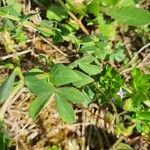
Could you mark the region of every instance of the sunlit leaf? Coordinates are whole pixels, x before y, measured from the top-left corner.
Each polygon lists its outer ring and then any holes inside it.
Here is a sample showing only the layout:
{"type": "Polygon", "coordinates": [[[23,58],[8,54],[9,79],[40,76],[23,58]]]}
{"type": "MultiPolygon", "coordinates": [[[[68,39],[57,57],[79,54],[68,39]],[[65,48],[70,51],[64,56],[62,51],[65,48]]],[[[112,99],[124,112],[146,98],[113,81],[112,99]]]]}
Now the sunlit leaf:
{"type": "Polygon", "coordinates": [[[30,106],[29,109],[29,114],[31,117],[31,118],[35,120],[39,114],[44,108],[51,98],[52,94],[54,93],[50,92],[49,93],[45,93],[44,95],[44,93],[39,96],[34,100],[33,101],[30,106]]]}
{"type": "Polygon", "coordinates": [[[55,90],[55,89],[52,83],[48,83],[42,80],[40,80],[35,76],[34,76],[28,75],[30,76],[26,76],[25,79],[25,83],[27,87],[33,94],[38,95],[42,95],[42,94],[51,92],[55,90]]]}
{"type": "Polygon", "coordinates": [[[58,95],[56,97],[56,103],[57,109],[64,122],[70,123],[74,123],[75,121],[75,114],[73,109],[71,105],[68,101],[64,100],[63,98],[58,95]]]}
{"type": "Polygon", "coordinates": [[[57,92],[59,96],[60,95],[62,98],[63,96],[63,99],[67,100],[74,103],[78,103],[82,104],[85,100],[85,98],[83,94],[77,89],[72,87],[64,87],[62,88],[58,88],[57,92]]]}
{"type": "Polygon", "coordinates": [[[62,64],[58,64],[54,65],[52,69],[50,74],[51,78],[51,82],[55,85],[59,86],[71,83],[77,81],[81,79],[79,75],[74,71],[71,69],[67,67],[62,64]]]}
{"type": "Polygon", "coordinates": [[[150,112],[149,111],[147,112],[137,112],[136,116],[137,118],[137,119],[141,120],[150,121],[150,112]]]}
{"type": "Polygon", "coordinates": [[[97,65],[93,65],[86,63],[78,63],[79,67],[85,72],[90,75],[95,75],[101,72],[101,71],[100,67],[96,66],[97,65]]]}
{"type": "Polygon", "coordinates": [[[65,18],[66,18],[67,14],[66,10],[62,7],[59,5],[51,5],[49,9],[47,11],[47,18],[49,18],[51,20],[55,20],[60,21],[65,18]]]}
{"type": "Polygon", "coordinates": [[[115,150],[133,150],[133,148],[131,146],[124,143],[119,143],[115,148],[115,150]]]}
{"type": "Polygon", "coordinates": [[[81,80],[74,82],[73,81],[73,85],[80,88],[81,87],[90,83],[94,81],[91,77],[77,70],[75,71],[81,78],[81,80]]]}
{"type": "Polygon", "coordinates": [[[118,8],[114,8],[110,11],[110,15],[114,18],[119,22],[127,24],[127,25],[131,25],[135,26],[149,24],[150,22],[150,13],[146,10],[134,7],[135,6],[128,6],[126,7],[118,8]]]}
{"type": "Polygon", "coordinates": [[[13,71],[10,76],[6,79],[0,88],[0,104],[4,102],[5,102],[5,101],[9,96],[10,95],[13,88],[16,75],[15,71],[13,71]]]}

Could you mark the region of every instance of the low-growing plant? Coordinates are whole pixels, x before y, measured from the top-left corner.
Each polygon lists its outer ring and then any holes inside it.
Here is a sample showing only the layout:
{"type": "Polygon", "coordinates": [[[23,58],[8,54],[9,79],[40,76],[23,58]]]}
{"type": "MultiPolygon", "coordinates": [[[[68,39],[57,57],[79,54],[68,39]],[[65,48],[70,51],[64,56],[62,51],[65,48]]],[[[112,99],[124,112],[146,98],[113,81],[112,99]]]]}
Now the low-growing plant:
{"type": "MultiPolygon", "coordinates": [[[[3,122],[5,112],[9,103],[20,89],[25,86],[36,98],[31,103],[29,109],[29,114],[32,119],[36,120],[41,111],[45,108],[48,103],[52,101],[56,101],[56,108],[62,119],[66,123],[72,123],[76,122],[76,116],[74,106],[87,108],[90,103],[96,102],[100,106],[111,106],[104,120],[107,119],[114,122],[114,126],[116,134],[122,136],[129,136],[134,132],[148,136],[150,129],[150,102],[149,104],[150,96],[150,75],[144,74],[140,69],[133,67],[136,65],[132,61],[128,64],[130,58],[128,58],[125,46],[121,40],[117,38],[117,32],[123,31],[127,33],[129,28],[132,26],[141,38],[144,31],[149,32],[148,26],[150,23],[150,14],[147,10],[139,8],[138,1],[134,0],[105,0],[101,1],[95,0],[86,0],[78,3],[73,0],[69,0],[65,1],[59,0],[53,3],[49,3],[42,0],[36,1],[35,2],[46,9],[46,17],[38,23],[32,22],[32,17],[40,13],[25,14],[21,14],[22,6],[14,0],[13,1],[5,0],[0,10],[1,23],[0,26],[0,44],[3,45],[7,54],[12,53],[17,54],[14,44],[22,46],[26,43],[28,36],[25,29],[32,28],[38,34],[46,38],[52,37],[53,43],[58,44],[65,42],[72,43],[77,52],[83,56],[67,65],[61,64],[55,64],[49,63],[50,72],[45,72],[45,71],[35,67],[23,75],[19,66],[15,68],[14,67],[13,63],[18,65],[20,60],[19,56],[15,55],[15,61],[7,64],[3,63],[5,68],[14,69],[8,78],[5,80],[0,81],[0,105],[2,105],[0,112],[0,127],[1,125],[0,134],[0,146],[6,148],[9,142],[4,130],[4,126],[1,122],[3,122]],[[130,76],[132,78],[126,82],[125,79],[118,70],[113,68],[110,62],[123,65],[125,64],[124,68],[131,66],[132,67],[130,76]]],[[[118,148],[123,146],[129,149],[131,148],[127,145],[123,145],[121,142],[118,148]]],[[[145,37],[141,39],[146,43],[149,37],[145,37]]],[[[130,57],[134,56],[132,51],[130,57]]]]}

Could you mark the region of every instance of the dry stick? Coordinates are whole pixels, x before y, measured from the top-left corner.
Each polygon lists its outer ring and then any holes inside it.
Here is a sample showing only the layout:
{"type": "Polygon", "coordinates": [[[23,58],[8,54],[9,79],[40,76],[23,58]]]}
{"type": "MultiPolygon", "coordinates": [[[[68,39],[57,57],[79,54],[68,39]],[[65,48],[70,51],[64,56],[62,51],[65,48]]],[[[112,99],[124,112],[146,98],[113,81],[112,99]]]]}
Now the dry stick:
{"type": "Polygon", "coordinates": [[[149,43],[145,45],[135,54],[135,55],[132,59],[128,64],[131,65],[132,63],[133,62],[134,62],[138,55],[139,54],[145,49],[150,46],[150,43],[149,43]]]}
{"type": "Polygon", "coordinates": [[[114,144],[111,148],[111,150],[115,150],[116,148],[119,144],[120,143],[121,143],[124,138],[122,135],[114,144]]]}
{"type": "Polygon", "coordinates": [[[82,23],[81,20],[78,19],[73,13],[69,12],[67,7],[66,6],[63,2],[62,0],[59,0],[59,2],[62,6],[68,13],[73,20],[77,23],[83,32],[87,35],[89,35],[89,32],[88,31],[82,23]]]}
{"type": "Polygon", "coordinates": [[[42,37],[41,37],[45,42],[53,47],[56,51],[60,53],[66,57],[67,57],[67,54],[66,54],[60,50],[57,46],[54,45],[49,41],[42,37]]]}
{"type": "Polygon", "coordinates": [[[18,139],[22,131],[24,131],[28,125],[32,123],[32,120],[29,120],[20,130],[17,134],[18,135],[15,135],[14,139],[18,139]]]}
{"type": "Polygon", "coordinates": [[[149,62],[147,63],[143,63],[150,57],[150,53],[149,53],[138,66],[138,67],[142,66],[142,63],[147,64],[145,65],[149,64],[149,62]]]}
{"type": "Polygon", "coordinates": [[[18,56],[29,53],[33,51],[33,49],[30,49],[20,52],[12,54],[7,55],[2,57],[0,57],[0,60],[4,60],[3,61],[7,59],[11,58],[17,55],[18,56]]]}
{"type": "Polygon", "coordinates": [[[67,13],[71,16],[72,20],[73,18],[75,22],[79,25],[83,32],[87,35],[89,35],[89,32],[88,31],[82,23],[80,19],[79,21],[77,18],[73,13],[69,12],[67,13]]]}
{"type": "Polygon", "coordinates": [[[82,131],[81,135],[82,133],[82,138],[81,138],[83,143],[82,144],[81,150],[85,150],[85,140],[84,136],[85,132],[85,111],[83,107],[82,112],[82,124],[81,122],[82,128],[82,129],[81,133],[82,131]]]}
{"type": "Polygon", "coordinates": [[[25,143],[20,139],[18,140],[21,145],[22,143],[22,145],[24,148],[24,150],[29,150],[25,143]]]}
{"type": "Polygon", "coordinates": [[[6,1],[4,0],[2,0],[3,5],[6,6],[6,1]]]}
{"type": "MultiPolygon", "coordinates": [[[[128,64],[130,65],[134,62],[138,55],[139,54],[145,49],[150,46],[150,43],[147,44],[140,49],[137,53],[128,64]]],[[[132,66],[132,67],[122,70],[120,70],[122,75],[123,72],[124,73],[131,71],[135,66],[132,66]]],[[[146,56],[142,62],[146,60],[149,56],[149,53],[148,56],[146,56]]],[[[140,67],[141,62],[140,64],[136,67],[140,67]]]]}

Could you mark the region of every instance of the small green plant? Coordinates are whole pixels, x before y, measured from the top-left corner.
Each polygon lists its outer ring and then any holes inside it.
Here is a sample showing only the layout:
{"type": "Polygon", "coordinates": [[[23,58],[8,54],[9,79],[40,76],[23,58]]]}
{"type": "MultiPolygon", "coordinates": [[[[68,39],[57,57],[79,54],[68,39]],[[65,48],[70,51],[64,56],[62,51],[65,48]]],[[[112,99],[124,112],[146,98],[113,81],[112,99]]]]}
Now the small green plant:
{"type": "Polygon", "coordinates": [[[88,75],[93,75],[97,74],[102,70],[97,65],[89,64],[93,62],[92,58],[94,57],[90,56],[87,57],[87,56],[80,59],[70,66],[71,67],[77,67],[78,64],[79,66],[83,71],[81,71],[74,69],[74,70],[68,67],[61,64],[57,64],[53,66],[46,78],[44,79],[45,81],[39,79],[43,76],[41,72],[37,73],[31,71],[25,78],[25,83],[32,93],[34,93],[37,97],[33,102],[30,107],[29,110],[30,116],[34,119],[36,119],[38,115],[48,102],[49,100],[56,99],[56,101],[57,109],[61,116],[65,122],[71,123],[75,122],[75,114],[74,112],[71,104],[86,104],[88,101],[85,95],[78,89],[94,81],[95,80],[88,75]],[[53,97],[55,94],[55,98],[53,97]],[[33,75],[36,74],[38,75],[33,75]]]}
{"type": "Polygon", "coordinates": [[[0,146],[1,150],[7,150],[9,147],[11,143],[11,140],[9,136],[8,135],[4,122],[0,122],[0,146]]]}
{"type": "MultiPolygon", "coordinates": [[[[126,46],[120,36],[118,39],[118,32],[128,34],[129,30],[133,28],[140,38],[143,43],[147,43],[149,39],[148,35],[150,20],[150,14],[147,10],[140,8],[137,0],[105,0],[101,1],[95,0],[87,0],[79,2],[72,0],[63,1],[59,0],[50,4],[43,0],[38,0],[34,2],[45,8],[44,17],[37,23],[31,18],[41,13],[22,14],[22,5],[15,0],[4,0],[3,5],[0,9],[1,24],[0,25],[0,43],[4,48],[6,54],[15,54],[11,62],[0,61],[4,68],[14,69],[7,79],[0,81],[0,103],[1,107],[0,112],[0,148],[5,149],[9,146],[9,142],[3,122],[7,106],[19,90],[25,86],[36,98],[31,103],[29,109],[29,114],[32,119],[36,120],[41,111],[45,108],[48,103],[52,101],[56,101],[57,110],[64,122],[69,123],[74,123],[76,119],[74,108],[76,106],[87,108],[90,103],[96,102],[100,106],[108,106],[108,115],[106,119],[113,123],[116,134],[123,137],[129,136],[135,132],[148,137],[150,132],[150,75],[144,74],[140,69],[135,68],[136,64],[133,59],[128,65],[129,60],[134,56],[134,52],[126,52],[126,46]],[[81,57],[67,65],[49,63],[49,72],[35,68],[22,75],[20,67],[14,67],[15,65],[20,66],[21,58],[17,54],[17,50],[13,47],[16,43],[20,48],[26,44],[28,37],[27,28],[33,28],[37,35],[46,38],[52,38],[53,43],[58,44],[71,43],[81,57]],[[119,72],[121,66],[124,68],[132,67],[130,74],[131,79],[126,82],[124,77],[119,72]],[[143,37],[144,33],[147,35],[143,37]]],[[[128,145],[121,143],[116,146],[116,150],[121,148],[132,149],[128,145]]],[[[55,146],[47,149],[59,149],[59,147],[55,146]]],[[[42,59],[46,55],[40,55],[42,59]]],[[[135,55],[138,56],[139,52],[135,55]]]]}

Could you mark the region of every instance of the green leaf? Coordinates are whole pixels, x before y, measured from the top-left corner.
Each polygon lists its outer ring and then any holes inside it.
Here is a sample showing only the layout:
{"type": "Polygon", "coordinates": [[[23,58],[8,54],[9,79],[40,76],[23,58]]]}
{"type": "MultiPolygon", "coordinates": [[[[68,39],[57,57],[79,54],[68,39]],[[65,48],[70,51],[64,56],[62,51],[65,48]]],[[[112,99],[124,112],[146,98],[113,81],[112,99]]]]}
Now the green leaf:
{"type": "Polygon", "coordinates": [[[147,95],[144,94],[144,92],[137,92],[139,93],[135,93],[132,97],[133,102],[134,106],[139,106],[141,103],[142,102],[146,101],[148,99],[147,95]]]}
{"type": "Polygon", "coordinates": [[[103,6],[107,6],[114,5],[119,1],[117,0],[100,0],[100,2],[103,6]]]}
{"type": "Polygon", "coordinates": [[[132,6],[130,5],[134,6],[135,4],[135,0],[121,0],[117,3],[117,7],[121,7],[132,6]]]}
{"type": "Polygon", "coordinates": [[[59,32],[61,31],[55,30],[54,37],[53,38],[53,42],[63,42],[63,37],[61,33],[59,32]]]}
{"type": "Polygon", "coordinates": [[[4,122],[1,122],[0,120],[0,149],[2,150],[6,150],[10,149],[8,148],[10,145],[10,137],[8,135],[4,122]]]}
{"type": "Polygon", "coordinates": [[[96,48],[95,45],[90,44],[89,46],[89,44],[85,44],[85,46],[84,44],[80,50],[81,51],[89,52],[93,52],[96,48]]]}
{"type": "Polygon", "coordinates": [[[91,55],[87,55],[81,58],[76,61],[78,63],[89,63],[93,62],[96,58],[91,55]]]}
{"type": "Polygon", "coordinates": [[[97,60],[97,59],[91,55],[87,55],[85,56],[81,58],[80,58],[74,62],[69,65],[70,68],[73,68],[78,67],[76,66],[80,63],[86,63],[90,64],[90,63],[98,61],[97,60]]]}
{"type": "Polygon", "coordinates": [[[125,58],[124,51],[125,50],[120,48],[118,49],[117,50],[117,51],[111,54],[109,58],[110,60],[114,61],[117,60],[115,61],[120,62],[124,60],[125,58]]]}
{"type": "Polygon", "coordinates": [[[56,103],[57,109],[64,122],[70,123],[74,123],[75,121],[75,113],[73,109],[71,104],[67,101],[63,99],[63,98],[58,95],[56,95],[56,103]]]}
{"type": "Polygon", "coordinates": [[[137,119],[141,120],[150,121],[150,112],[137,112],[136,116],[137,118],[137,119]]]}
{"type": "Polygon", "coordinates": [[[93,0],[87,7],[87,9],[88,11],[96,16],[100,15],[99,14],[99,1],[95,0],[93,0]]]}
{"type": "Polygon", "coordinates": [[[52,32],[53,26],[52,22],[45,20],[43,20],[37,28],[38,31],[45,36],[48,37],[53,35],[53,30],[52,32]]]}
{"type": "Polygon", "coordinates": [[[97,45],[96,51],[95,49],[94,54],[97,58],[98,58],[102,60],[104,60],[109,53],[110,55],[111,49],[111,47],[109,43],[103,42],[97,42],[96,46],[97,45]]]}
{"type": "Polygon", "coordinates": [[[104,60],[108,54],[108,51],[104,49],[98,49],[98,48],[94,51],[94,55],[98,58],[102,60],[104,60]]]}
{"type": "Polygon", "coordinates": [[[146,10],[134,7],[135,6],[126,6],[128,7],[116,8],[111,9],[110,14],[113,18],[114,18],[119,22],[124,23],[128,25],[138,26],[141,25],[149,24],[150,22],[150,13],[146,10]]]}
{"type": "Polygon", "coordinates": [[[17,72],[13,71],[10,76],[6,79],[0,88],[0,103],[1,105],[4,101],[5,103],[5,101],[9,96],[10,95],[13,88],[16,75],[16,73],[17,72]]]}
{"type": "Polygon", "coordinates": [[[37,97],[31,104],[29,108],[29,114],[31,117],[31,118],[35,120],[39,114],[44,108],[48,102],[50,100],[53,93],[51,92],[47,93],[44,93],[37,97]]]}
{"type": "Polygon", "coordinates": [[[25,83],[27,87],[33,94],[38,95],[46,94],[54,91],[55,89],[52,83],[48,83],[38,79],[36,76],[34,76],[28,75],[30,76],[26,76],[25,79],[25,83]]]}
{"type": "Polygon", "coordinates": [[[92,65],[88,63],[78,63],[79,67],[85,72],[90,75],[95,75],[101,72],[101,71],[100,67],[96,66],[97,65],[92,65]]]}
{"type": "Polygon", "coordinates": [[[136,68],[135,67],[132,71],[132,75],[133,79],[132,83],[135,91],[140,91],[145,94],[147,93],[150,87],[149,81],[150,79],[150,75],[144,74],[140,69],[136,68]]]}
{"type": "Polygon", "coordinates": [[[77,81],[81,79],[79,75],[74,71],[68,67],[67,67],[62,64],[58,64],[54,65],[50,73],[51,81],[54,85],[59,86],[64,85],[77,81]]]}
{"type": "Polygon", "coordinates": [[[14,5],[16,2],[16,0],[6,0],[7,5],[14,5]]]}
{"type": "Polygon", "coordinates": [[[114,40],[116,37],[116,28],[114,24],[113,23],[109,24],[111,23],[107,24],[109,23],[101,23],[100,25],[99,23],[99,28],[101,32],[102,35],[110,39],[110,40],[114,40]]]}
{"type": "Polygon", "coordinates": [[[76,1],[72,0],[67,0],[67,2],[66,0],[67,4],[70,8],[70,10],[81,15],[82,16],[86,15],[82,9],[86,8],[85,7],[85,6],[81,4],[80,3],[78,7],[73,3],[76,1]]]}
{"type": "Polygon", "coordinates": [[[0,132],[0,146],[1,150],[6,150],[6,147],[5,140],[3,136],[4,136],[3,133],[0,132]]]}
{"type": "Polygon", "coordinates": [[[124,143],[119,143],[115,148],[115,150],[132,150],[134,149],[130,146],[124,143]]]}
{"type": "Polygon", "coordinates": [[[8,14],[18,17],[22,16],[21,15],[18,11],[16,11],[13,5],[8,5],[10,6],[1,7],[0,10],[0,16],[4,16],[4,15],[8,14]]]}
{"type": "Polygon", "coordinates": [[[134,129],[136,125],[134,125],[136,124],[129,126],[125,128],[124,129],[122,133],[124,136],[128,136],[132,135],[133,131],[133,129],[134,129]]]}
{"type": "Polygon", "coordinates": [[[3,8],[2,6],[0,9],[0,16],[3,16],[7,14],[7,13],[3,8]]]}
{"type": "Polygon", "coordinates": [[[73,85],[79,88],[90,83],[94,81],[93,78],[92,78],[89,76],[77,70],[74,71],[82,78],[78,81],[74,82],[73,81],[73,85]]]}
{"type": "Polygon", "coordinates": [[[7,29],[8,30],[12,31],[16,30],[16,28],[14,24],[10,19],[4,18],[3,21],[4,25],[7,29]]]}
{"type": "Polygon", "coordinates": [[[66,11],[62,6],[58,5],[50,5],[52,6],[48,9],[47,14],[47,18],[51,20],[55,20],[60,21],[67,17],[68,15],[66,11]]]}
{"type": "Polygon", "coordinates": [[[127,111],[133,111],[134,107],[133,106],[133,100],[131,99],[127,99],[124,104],[123,107],[124,110],[127,111]]]}
{"type": "Polygon", "coordinates": [[[65,87],[61,88],[58,88],[57,93],[58,95],[62,97],[62,98],[71,102],[76,103],[82,104],[85,100],[85,98],[83,94],[77,89],[72,87],[65,87]]]}

